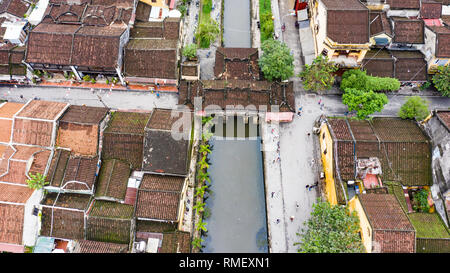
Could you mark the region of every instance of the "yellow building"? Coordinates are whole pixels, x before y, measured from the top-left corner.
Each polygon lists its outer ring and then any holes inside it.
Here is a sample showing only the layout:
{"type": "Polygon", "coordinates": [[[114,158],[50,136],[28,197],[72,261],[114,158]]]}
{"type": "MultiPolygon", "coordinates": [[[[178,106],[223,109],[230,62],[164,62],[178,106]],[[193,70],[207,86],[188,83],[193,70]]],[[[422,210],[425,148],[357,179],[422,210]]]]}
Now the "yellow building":
{"type": "Polygon", "coordinates": [[[322,55],[327,56],[329,60],[338,64],[342,67],[359,67],[366,53],[370,49],[369,32],[369,9],[358,0],[342,0],[338,1],[332,0],[309,0],[310,14],[310,26],[313,34],[315,47],[315,56],[322,55]]]}
{"type": "Polygon", "coordinates": [[[390,194],[361,194],[353,197],[349,202],[349,208],[350,212],[356,211],[358,215],[360,224],[360,235],[367,253],[414,253],[416,248],[415,243],[416,234],[413,226],[394,195],[390,194]]]}
{"type": "Polygon", "coordinates": [[[149,5],[153,7],[165,8],[169,8],[169,3],[170,5],[171,0],[140,0],[140,1],[149,5]]]}

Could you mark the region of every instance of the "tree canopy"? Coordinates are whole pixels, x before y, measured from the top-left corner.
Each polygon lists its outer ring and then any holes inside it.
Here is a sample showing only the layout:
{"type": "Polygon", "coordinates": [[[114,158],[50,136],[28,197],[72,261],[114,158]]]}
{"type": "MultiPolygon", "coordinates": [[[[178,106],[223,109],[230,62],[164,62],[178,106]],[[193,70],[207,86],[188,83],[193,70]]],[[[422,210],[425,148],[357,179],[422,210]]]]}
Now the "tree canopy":
{"type": "Polygon", "coordinates": [[[424,119],[428,116],[429,112],[428,108],[429,102],[426,100],[418,96],[414,96],[410,98],[402,105],[398,114],[402,119],[415,119],[418,121],[420,121],[424,119]]]}
{"type": "Polygon", "coordinates": [[[353,88],[347,88],[344,92],[342,99],[343,104],[347,105],[349,111],[357,111],[357,119],[365,119],[371,114],[375,112],[379,112],[383,109],[384,105],[388,103],[388,100],[386,95],[382,93],[376,93],[372,91],[364,91],[353,88]]]}
{"type": "Polygon", "coordinates": [[[299,246],[298,252],[303,253],[357,253],[364,252],[364,248],[362,244],[361,239],[358,233],[359,228],[359,219],[355,211],[351,214],[347,207],[337,205],[333,206],[328,202],[319,201],[318,203],[314,204],[310,219],[306,223],[306,232],[304,229],[302,234],[296,234],[302,238],[300,242],[294,244],[299,246]]]}
{"type": "Polygon", "coordinates": [[[286,44],[277,40],[269,39],[262,43],[261,48],[263,50],[263,54],[259,60],[259,65],[263,73],[265,78],[270,81],[283,81],[294,75],[294,58],[291,54],[289,49],[286,44]]]}
{"type": "Polygon", "coordinates": [[[218,36],[220,32],[220,30],[219,26],[217,22],[211,18],[207,18],[209,19],[205,19],[205,21],[201,22],[198,28],[198,30],[196,34],[196,38],[199,42],[201,48],[209,48],[211,43],[215,41],[215,40],[218,36]]]}
{"type": "Polygon", "coordinates": [[[444,67],[438,67],[439,71],[433,76],[432,81],[435,87],[443,96],[447,96],[450,97],[450,69],[449,65],[444,67]]]}
{"type": "Polygon", "coordinates": [[[331,88],[335,80],[334,74],[332,74],[338,70],[338,68],[333,62],[329,62],[328,58],[321,55],[315,58],[315,59],[311,65],[306,64],[302,72],[298,76],[303,79],[303,84],[306,90],[318,91],[321,90],[327,90],[331,88]]]}
{"type": "Polygon", "coordinates": [[[185,47],[184,47],[182,52],[183,56],[184,56],[190,59],[195,58],[197,55],[197,45],[195,44],[190,44],[185,47]]]}

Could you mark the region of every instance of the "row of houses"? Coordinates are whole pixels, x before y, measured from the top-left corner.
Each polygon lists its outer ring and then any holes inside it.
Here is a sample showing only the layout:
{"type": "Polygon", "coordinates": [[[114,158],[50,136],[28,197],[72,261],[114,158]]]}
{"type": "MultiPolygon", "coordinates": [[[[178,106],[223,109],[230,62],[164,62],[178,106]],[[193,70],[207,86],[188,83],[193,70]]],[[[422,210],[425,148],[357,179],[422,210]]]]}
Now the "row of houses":
{"type": "Polygon", "coordinates": [[[414,0],[410,1],[392,0],[373,1],[369,0],[345,0],[341,1],[325,0],[310,0],[308,3],[310,32],[314,42],[314,50],[310,49],[314,56],[323,55],[338,64],[343,68],[364,68],[370,74],[375,76],[394,77],[403,82],[420,82],[427,81],[427,75],[435,73],[441,67],[448,65],[450,61],[450,2],[443,0],[414,0]]]}
{"type": "Polygon", "coordinates": [[[123,112],[112,112],[105,108],[69,105],[65,103],[31,100],[25,104],[8,102],[0,105],[0,154],[0,206],[2,218],[0,222],[0,251],[15,252],[25,252],[25,246],[34,246],[34,252],[190,252],[190,233],[179,230],[184,222],[189,137],[172,138],[172,126],[182,114],[186,120],[185,127],[180,129],[180,134],[190,134],[191,114],[155,108],[151,113],[123,112]],[[27,182],[35,173],[46,176],[44,190],[34,190],[28,187],[27,182]]]}
{"type": "Polygon", "coordinates": [[[369,121],[359,121],[341,117],[321,117],[319,135],[320,149],[324,174],[324,192],[328,201],[333,204],[347,204],[351,211],[357,211],[359,218],[361,239],[367,252],[439,252],[448,253],[450,249],[450,235],[448,227],[450,211],[450,180],[448,176],[449,162],[449,125],[450,110],[437,110],[422,124],[418,124],[413,121],[396,118],[374,118],[369,121]],[[423,196],[419,202],[419,195],[423,196]]]}
{"type": "Polygon", "coordinates": [[[3,80],[25,80],[39,77],[44,70],[46,74],[53,74],[81,81],[85,75],[102,80],[115,78],[124,85],[128,82],[149,83],[164,82],[168,84],[176,84],[178,78],[181,40],[181,13],[173,8],[175,1],[158,1],[147,3],[134,0],[84,0],[80,1],[60,0],[42,0],[31,5],[27,2],[20,0],[6,0],[1,3],[8,3],[12,6],[21,5],[20,11],[5,9],[2,21],[0,34],[1,74],[3,80]]]}

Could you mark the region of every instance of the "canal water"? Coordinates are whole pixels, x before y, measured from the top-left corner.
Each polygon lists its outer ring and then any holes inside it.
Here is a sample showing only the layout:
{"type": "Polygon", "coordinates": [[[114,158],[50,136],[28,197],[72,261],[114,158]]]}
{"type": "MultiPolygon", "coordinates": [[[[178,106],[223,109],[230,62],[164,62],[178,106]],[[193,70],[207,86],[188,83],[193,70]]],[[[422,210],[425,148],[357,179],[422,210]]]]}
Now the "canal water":
{"type": "Polygon", "coordinates": [[[224,0],[224,16],[223,25],[224,29],[223,38],[225,47],[230,47],[251,48],[250,21],[250,0],[224,0]]]}
{"type": "Polygon", "coordinates": [[[245,129],[240,134],[228,127],[224,126],[223,130],[216,130],[215,136],[209,141],[213,148],[209,157],[210,165],[209,171],[211,180],[211,192],[205,203],[211,215],[206,219],[208,232],[203,238],[205,247],[203,251],[209,253],[262,253],[268,251],[264,185],[263,166],[260,138],[257,132],[247,125],[245,126],[242,119],[237,119],[245,129]]]}

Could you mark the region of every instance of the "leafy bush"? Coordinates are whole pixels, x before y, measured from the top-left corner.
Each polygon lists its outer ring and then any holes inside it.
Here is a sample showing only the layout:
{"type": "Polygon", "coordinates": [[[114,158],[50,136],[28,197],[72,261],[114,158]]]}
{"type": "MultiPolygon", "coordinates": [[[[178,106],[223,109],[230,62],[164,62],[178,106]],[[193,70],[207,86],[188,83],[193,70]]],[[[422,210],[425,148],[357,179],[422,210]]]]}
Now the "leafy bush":
{"type": "Polygon", "coordinates": [[[261,38],[261,43],[268,39],[271,39],[273,35],[274,31],[274,26],[272,18],[272,14],[271,12],[267,12],[267,13],[260,14],[260,25],[261,35],[260,40],[261,38]]]}
{"type": "Polygon", "coordinates": [[[329,62],[327,57],[324,57],[320,54],[313,62],[311,65],[306,64],[302,72],[298,76],[302,78],[305,89],[310,90],[316,91],[321,90],[326,90],[331,88],[335,80],[333,73],[337,71],[338,67],[332,62],[329,62]]]}
{"type": "Polygon", "coordinates": [[[426,100],[418,96],[414,96],[410,98],[402,105],[398,114],[402,119],[415,119],[418,121],[420,121],[424,119],[428,116],[429,112],[428,108],[429,102],[426,100]]]}
{"type": "Polygon", "coordinates": [[[220,33],[220,29],[218,23],[214,20],[210,18],[209,19],[204,21],[205,22],[200,23],[198,30],[196,34],[196,38],[199,42],[201,48],[209,48],[212,41],[213,43],[220,33]]]}
{"type": "Polygon", "coordinates": [[[212,9],[212,0],[204,0],[203,3],[202,8],[202,12],[205,13],[210,13],[212,9]]]}
{"type": "Polygon", "coordinates": [[[436,89],[444,96],[446,96],[450,97],[450,69],[449,65],[444,67],[439,67],[438,69],[439,71],[433,76],[432,81],[436,89]]]}
{"type": "Polygon", "coordinates": [[[429,212],[430,207],[428,203],[428,199],[429,191],[425,189],[421,189],[413,195],[414,208],[419,211],[422,212],[429,212]]]}
{"type": "Polygon", "coordinates": [[[190,59],[195,58],[197,55],[197,45],[195,44],[190,44],[185,47],[184,47],[182,52],[183,56],[184,56],[190,59]]]}
{"type": "Polygon", "coordinates": [[[263,54],[259,60],[259,65],[263,73],[265,78],[270,81],[279,80],[286,80],[294,74],[294,58],[291,54],[289,49],[286,44],[277,40],[269,39],[262,43],[261,48],[263,50],[263,54]]]}
{"type": "Polygon", "coordinates": [[[293,245],[299,245],[298,252],[305,253],[357,253],[364,252],[364,248],[358,232],[360,228],[358,215],[354,212],[350,213],[348,207],[345,207],[337,205],[333,206],[328,202],[320,201],[313,205],[313,210],[310,217],[305,224],[306,230],[302,229],[304,234],[297,234],[298,236],[302,235],[302,241],[293,245]]]}
{"type": "Polygon", "coordinates": [[[385,77],[376,77],[367,75],[366,71],[362,71],[358,69],[353,69],[345,72],[342,77],[341,88],[343,91],[347,88],[355,88],[360,90],[371,91],[397,91],[400,87],[400,83],[397,79],[393,78],[385,77]]]}
{"type": "Polygon", "coordinates": [[[346,88],[344,93],[342,99],[343,104],[347,105],[349,111],[357,111],[357,119],[365,119],[371,114],[375,112],[380,112],[388,102],[387,95],[380,93],[376,93],[372,91],[363,91],[358,89],[352,88],[346,88]]]}
{"type": "Polygon", "coordinates": [[[82,79],[87,82],[91,81],[91,77],[89,75],[85,75],[85,77],[84,75],[82,79]]]}

